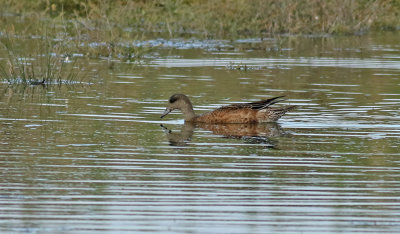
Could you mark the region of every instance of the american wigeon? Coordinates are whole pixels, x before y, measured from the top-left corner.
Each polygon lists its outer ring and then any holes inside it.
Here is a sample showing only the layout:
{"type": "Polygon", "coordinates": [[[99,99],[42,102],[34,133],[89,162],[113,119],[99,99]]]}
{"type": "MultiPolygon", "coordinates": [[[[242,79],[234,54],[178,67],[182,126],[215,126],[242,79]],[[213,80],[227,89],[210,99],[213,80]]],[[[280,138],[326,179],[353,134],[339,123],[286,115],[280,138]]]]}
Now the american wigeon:
{"type": "Polygon", "coordinates": [[[288,111],[293,110],[297,106],[288,106],[273,108],[269,106],[283,100],[278,100],[281,96],[259,101],[250,103],[230,104],[232,105],[223,106],[215,110],[197,116],[194,112],[192,104],[188,97],[183,94],[175,94],[170,97],[167,107],[161,117],[162,118],[174,110],[177,109],[183,113],[185,122],[204,123],[250,123],[273,122],[277,121],[278,119],[288,111]]]}

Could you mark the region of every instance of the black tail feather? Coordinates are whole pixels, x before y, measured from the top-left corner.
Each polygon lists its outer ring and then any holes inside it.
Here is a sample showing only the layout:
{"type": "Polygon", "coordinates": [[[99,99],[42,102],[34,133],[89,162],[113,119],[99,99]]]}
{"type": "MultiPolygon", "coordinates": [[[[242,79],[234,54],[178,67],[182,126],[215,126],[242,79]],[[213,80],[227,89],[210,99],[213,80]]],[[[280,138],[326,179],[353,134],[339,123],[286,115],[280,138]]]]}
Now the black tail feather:
{"type": "Polygon", "coordinates": [[[264,109],[272,105],[285,100],[286,99],[281,99],[279,100],[277,99],[281,98],[285,96],[278,96],[273,98],[272,98],[255,102],[249,103],[243,105],[247,105],[252,109],[256,109],[261,110],[259,109],[264,109]]]}

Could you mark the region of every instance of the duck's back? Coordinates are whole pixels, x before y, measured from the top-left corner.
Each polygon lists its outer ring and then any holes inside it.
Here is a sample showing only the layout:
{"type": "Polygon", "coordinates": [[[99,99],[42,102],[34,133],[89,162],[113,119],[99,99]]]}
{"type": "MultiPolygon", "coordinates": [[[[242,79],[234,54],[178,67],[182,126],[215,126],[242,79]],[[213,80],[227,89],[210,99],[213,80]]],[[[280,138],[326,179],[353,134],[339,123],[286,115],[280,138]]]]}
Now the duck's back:
{"type": "Polygon", "coordinates": [[[234,104],[221,107],[215,110],[196,117],[194,121],[204,123],[251,123],[272,122],[276,121],[288,111],[293,109],[297,106],[288,106],[277,108],[271,108],[270,106],[282,100],[277,100],[283,96],[281,96],[273,98],[250,103],[246,103],[234,104]]]}
{"type": "Polygon", "coordinates": [[[286,106],[281,108],[270,108],[258,110],[242,108],[243,109],[229,109],[223,108],[217,109],[211,112],[206,113],[195,118],[195,122],[204,123],[253,123],[274,122],[283,116],[287,112],[297,107],[295,106],[286,106]]]}

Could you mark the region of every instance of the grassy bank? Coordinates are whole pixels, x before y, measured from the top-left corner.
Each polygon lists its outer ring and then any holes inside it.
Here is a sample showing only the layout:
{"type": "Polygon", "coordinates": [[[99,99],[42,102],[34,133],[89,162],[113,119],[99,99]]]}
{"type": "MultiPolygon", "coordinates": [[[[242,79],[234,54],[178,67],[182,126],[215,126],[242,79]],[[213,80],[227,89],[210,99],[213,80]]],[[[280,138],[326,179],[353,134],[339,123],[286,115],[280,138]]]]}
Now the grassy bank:
{"type": "Polygon", "coordinates": [[[138,0],[131,1],[125,0],[109,1],[105,0],[0,0],[0,53],[4,53],[6,58],[0,61],[0,75],[10,83],[21,83],[36,84],[70,82],[80,79],[75,70],[81,70],[74,65],[78,56],[86,58],[102,58],[108,60],[110,68],[113,64],[112,60],[117,59],[132,62],[141,61],[152,50],[152,46],[138,45],[137,41],[153,38],[195,37],[201,39],[232,39],[251,37],[261,38],[279,36],[283,34],[295,35],[356,34],[375,31],[400,29],[400,1],[396,0],[254,0],[210,0],[206,1],[186,0],[156,0],[152,1],[138,0]],[[74,60],[67,62],[66,57],[74,60]]]}
{"type": "Polygon", "coordinates": [[[400,1],[394,0],[360,0],[356,1],[346,0],[254,0],[250,1],[244,0],[210,0],[206,1],[186,0],[174,0],[170,1],[162,0],[148,1],[138,0],[134,1],[122,0],[111,1],[99,0],[40,0],[36,1],[24,0],[3,0],[4,4],[3,11],[15,13],[25,16],[35,14],[41,17],[49,17],[52,21],[75,20],[80,23],[74,26],[76,30],[87,30],[99,28],[106,30],[103,35],[111,38],[129,36],[131,31],[138,35],[158,33],[165,37],[175,37],[184,34],[194,34],[198,37],[209,38],[234,38],[246,36],[259,37],[264,35],[285,34],[351,34],[369,31],[390,30],[398,30],[400,26],[400,1]]]}

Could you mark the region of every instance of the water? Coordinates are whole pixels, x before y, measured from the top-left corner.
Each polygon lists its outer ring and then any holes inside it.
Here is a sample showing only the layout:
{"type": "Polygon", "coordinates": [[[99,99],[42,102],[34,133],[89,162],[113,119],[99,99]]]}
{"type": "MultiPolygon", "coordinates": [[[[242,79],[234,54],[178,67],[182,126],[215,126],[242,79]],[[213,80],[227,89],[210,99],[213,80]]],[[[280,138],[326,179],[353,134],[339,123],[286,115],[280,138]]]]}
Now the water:
{"type": "Polygon", "coordinates": [[[392,233],[400,231],[400,141],[400,48],[397,33],[386,33],[359,37],[315,38],[292,38],[286,48],[275,48],[272,40],[271,46],[260,50],[260,40],[240,40],[234,47],[222,46],[218,49],[197,45],[191,46],[159,48],[156,52],[156,57],[143,66],[116,62],[113,69],[107,69],[107,60],[93,60],[89,63],[100,71],[98,77],[93,79],[93,84],[54,86],[10,86],[1,83],[0,114],[0,233],[113,233],[150,232],[173,233],[281,233],[322,232],[327,233],[350,232],[392,233]],[[211,110],[223,104],[252,101],[285,94],[287,99],[283,104],[299,105],[298,109],[286,115],[276,124],[246,125],[196,125],[184,124],[181,114],[173,112],[163,119],[159,118],[170,95],[177,92],[186,93],[191,97],[197,112],[211,110]]]}

